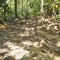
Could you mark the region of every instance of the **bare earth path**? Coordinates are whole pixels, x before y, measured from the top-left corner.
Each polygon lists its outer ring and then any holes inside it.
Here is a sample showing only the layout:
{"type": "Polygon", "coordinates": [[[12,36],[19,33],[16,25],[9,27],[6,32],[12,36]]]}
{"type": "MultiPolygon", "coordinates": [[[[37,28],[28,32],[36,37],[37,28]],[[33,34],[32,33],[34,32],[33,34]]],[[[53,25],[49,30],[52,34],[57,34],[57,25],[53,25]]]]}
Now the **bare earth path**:
{"type": "Polygon", "coordinates": [[[47,19],[35,20],[23,20],[15,19],[11,21],[8,25],[9,26],[4,29],[1,29],[0,32],[0,60],[2,60],[7,57],[10,56],[14,57],[16,60],[60,60],[60,22],[53,22],[47,19]]]}

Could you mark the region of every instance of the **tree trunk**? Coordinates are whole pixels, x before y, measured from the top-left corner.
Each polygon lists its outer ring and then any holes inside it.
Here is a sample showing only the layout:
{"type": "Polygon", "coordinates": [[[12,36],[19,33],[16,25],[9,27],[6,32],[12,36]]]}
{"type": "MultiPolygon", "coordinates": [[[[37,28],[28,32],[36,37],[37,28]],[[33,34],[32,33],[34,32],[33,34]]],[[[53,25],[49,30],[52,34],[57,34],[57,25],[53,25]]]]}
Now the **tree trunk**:
{"type": "Polygon", "coordinates": [[[22,12],[23,10],[23,0],[22,1],[22,12]]]}
{"type": "Polygon", "coordinates": [[[44,11],[43,10],[44,0],[41,0],[41,13],[43,14],[44,11]]]}
{"type": "Polygon", "coordinates": [[[17,0],[14,0],[15,10],[15,18],[17,18],[17,0]]]}
{"type": "Polygon", "coordinates": [[[3,19],[6,20],[6,0],[4,0],[3,7],[3,19]]]}
{"type": "Polygon", "coordinates": [[[26,17],[24,18],[28,19],[28,0],[27,0],[26,5],[26,17]]]}

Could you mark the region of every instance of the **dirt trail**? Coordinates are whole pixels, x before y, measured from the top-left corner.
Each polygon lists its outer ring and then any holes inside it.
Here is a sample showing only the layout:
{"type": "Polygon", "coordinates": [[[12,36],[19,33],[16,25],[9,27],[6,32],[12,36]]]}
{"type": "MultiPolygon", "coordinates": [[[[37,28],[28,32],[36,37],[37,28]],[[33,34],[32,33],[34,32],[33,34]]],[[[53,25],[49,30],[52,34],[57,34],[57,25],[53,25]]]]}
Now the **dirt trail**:
{"type": "Polygon", "coordinates": [[[10,47],[8,48],[9,43],[7,46],[6,43],[9,42],[13,43],[13,44],[17,49],[21,49],[19,48],[21,47],[25,50],[23,51],[28,50],[25,52],[30,51],[30,57],[29,58],[33,60],[34,60],[34,53],[35,54],[37,54],[35,57],[39,59],[38,60],[40,59],[43,60],[42,58],[44,58],[44,59],[45,60],[46,57],[47,60],[49,56],[49,60],[50,58],[51,60],[55,57],[54,56],[55,53],[55,56],[60,56],[60,46],[58,42],[60,42],[60,23],[53,22],[48,20],[36,20],[38,21],[34,20],[20,20],[22,21],[18,20],[13,20],[9,23],[8,27],[4,28],[6,29],[1,29],[0,32],[0,55],[2,60],[2,56],[3,57],[7,54],[9,53],[7,52],[12,52],[8,49],[10,49],[10,47]],[[41,58],[37,57],[40,55],[41,55],[41,58]],[[52,57],[51,57],[50,53],[51,54],[53,55],[52,57]],[[36,51],[33,49],[38,49],[36,51]],[[45,56],[46,53],[47,56],[45,56]],[[37,53],[40,52],[42,53],[37,53]],[[2,49],[2,53],[1,51],[2,49]]]}

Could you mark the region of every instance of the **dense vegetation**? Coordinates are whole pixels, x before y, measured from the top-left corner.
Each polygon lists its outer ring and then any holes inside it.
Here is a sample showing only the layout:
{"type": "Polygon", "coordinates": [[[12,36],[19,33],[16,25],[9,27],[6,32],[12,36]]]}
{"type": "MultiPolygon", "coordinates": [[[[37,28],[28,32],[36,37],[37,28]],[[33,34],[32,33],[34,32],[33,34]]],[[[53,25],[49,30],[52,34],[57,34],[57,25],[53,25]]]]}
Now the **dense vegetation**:
{"type": "Polygon", "coordinates": [[[15,17],[24,18],[30,18],[34,17],[34,18],[38,16],[40,17],[42,15],[46,17],[49,16],[55,15],[59,15],[60,11],[60,1],[58,0],[52,0],[54,1],[50,0],[0,0],[0,17],[8,20],[15,17]]]}

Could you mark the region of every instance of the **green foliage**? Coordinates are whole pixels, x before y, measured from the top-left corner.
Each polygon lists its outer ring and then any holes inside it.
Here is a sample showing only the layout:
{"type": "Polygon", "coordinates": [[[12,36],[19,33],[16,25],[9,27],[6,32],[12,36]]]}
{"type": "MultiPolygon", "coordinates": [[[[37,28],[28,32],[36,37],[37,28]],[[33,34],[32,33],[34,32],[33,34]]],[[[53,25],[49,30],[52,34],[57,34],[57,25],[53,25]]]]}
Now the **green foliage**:
{"type": "MultiPolygon", "coordinates": [[[[16,1],[17,5],[17,8],[15,7],[14,0],[6,0],[6,7],[5,5],[6,9],[6,13],[5,16],[7,20],[12,18],[16,15],[15,14],[19,15],[17,16],[21,18],[26,18],[27,16],[27,18],[31,17],[35,17],[39,15],[40,17],[42,15],[41,10],[41,0],[16,0],[17,2],[16,1]],[[17,12],[15,12],[15,9],[17,9],[17,12]]],[[[46,16],[51,16],[57,14],[59,14],[60,4],[59,6],[60,2],[59,4],[60,1],[58,0],[52,0],[54,1],[50,0],[43,0],[43,5],[44,3],[43,10],[44,10],[43,14],[46,16]]],[[[4,0],[0,0],[0,14],[1,18],[4,14],[3,12],[4,6],[5,1],[4,0]]]]}
{"type": "Polygon", "coordinates": [[[56,18],[56,20],[60,20],[60,15],[57,15],[56,18]]]}
{"type": "Polygon", "coordinates": [[[50,0],[49,1],[47,0],[45,2],[44,8],[46,12],[47,11],[46,13],[50,16],[52,15],[59,14],[59,4],[56,4],[60,1],[56,0],[52,0],[54,1],[50,0]]]}

